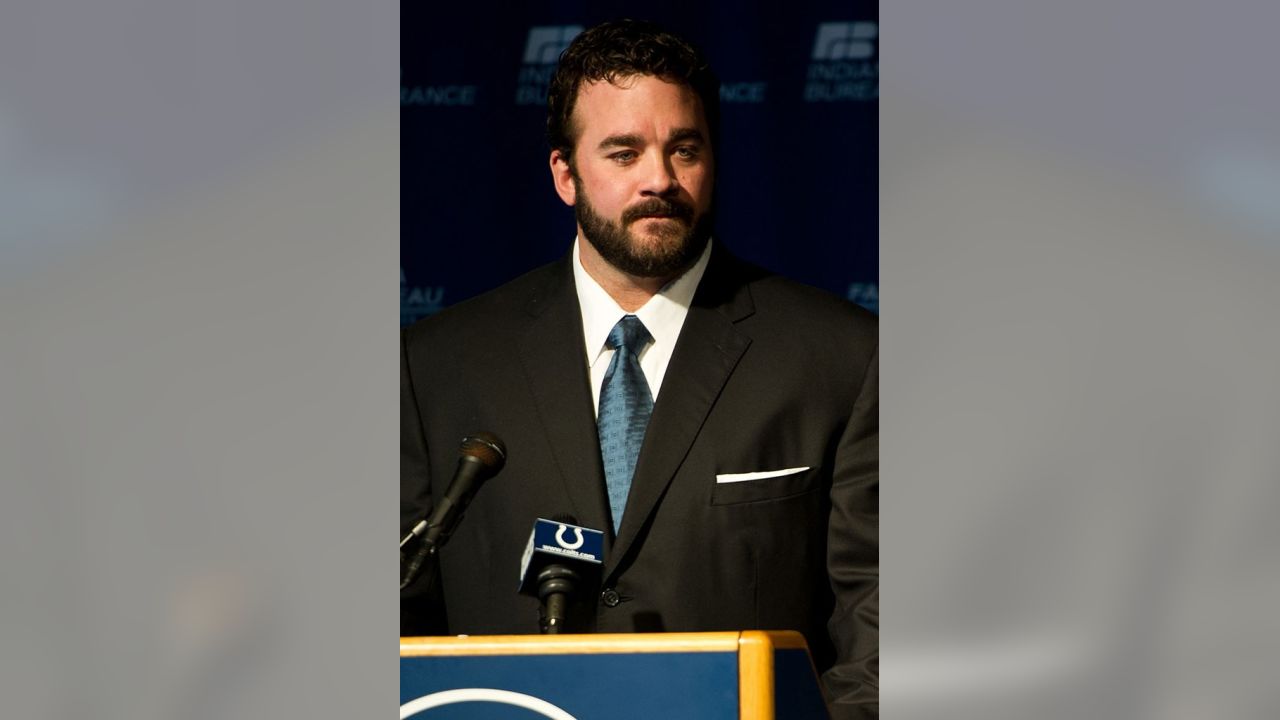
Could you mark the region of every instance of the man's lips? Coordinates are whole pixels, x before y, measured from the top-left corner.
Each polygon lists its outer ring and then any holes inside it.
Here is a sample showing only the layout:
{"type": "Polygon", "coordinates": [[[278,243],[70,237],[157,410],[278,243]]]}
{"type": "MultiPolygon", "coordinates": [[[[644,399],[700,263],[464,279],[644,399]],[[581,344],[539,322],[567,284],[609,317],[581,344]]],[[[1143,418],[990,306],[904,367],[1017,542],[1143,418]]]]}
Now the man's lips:
{"type": "Polygon", "coordinates": [[[628,224],[642,220],[673,220],[685,223],[691,222],[693,213],[686,208],[668,203],[660,204],[655,203],[645,207],[638,207],[623,213],[624,224],[628,224]]]}
{"type": "Polygon", "coordinates": [[[634,220],[653,219],[670,219],[683,220],[683,215],[676,213],[647,213],[645,214],[637,215],[634,220]]]}

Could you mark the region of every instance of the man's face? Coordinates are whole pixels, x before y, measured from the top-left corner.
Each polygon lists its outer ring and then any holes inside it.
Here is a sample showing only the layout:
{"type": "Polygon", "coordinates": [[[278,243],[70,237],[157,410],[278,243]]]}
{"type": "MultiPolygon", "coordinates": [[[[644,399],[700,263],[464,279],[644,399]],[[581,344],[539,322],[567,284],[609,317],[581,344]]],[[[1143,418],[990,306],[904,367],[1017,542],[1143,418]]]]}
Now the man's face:
{"type": "Polygon", "coordinates": [[[552,165],[562,199],[574,206],[580,232],[608,264],[632,276],[652,278],[674,277],[692,264],[701,253],[712,228],[713,157],[702,103],[692,89],[647,75],[621,79],[618,86],[607,82],[584,84],[579,91],[572,118],[577,137],[571,163],[557,162],[557,153],[552,153],[552,165]]]}

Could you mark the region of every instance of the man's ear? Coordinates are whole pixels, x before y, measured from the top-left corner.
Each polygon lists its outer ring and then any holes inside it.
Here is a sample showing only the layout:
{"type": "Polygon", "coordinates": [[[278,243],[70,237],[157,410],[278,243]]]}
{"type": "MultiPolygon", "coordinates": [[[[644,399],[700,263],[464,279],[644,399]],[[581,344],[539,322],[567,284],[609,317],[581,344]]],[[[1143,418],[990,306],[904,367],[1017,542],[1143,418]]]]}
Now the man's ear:
{"type": "Polygon", "coordinates": [[[567,156],[560,150],[551,150],[549,161],[550,168],[557,194],[567,206],[574,206],[576,202],[576,188],[573,180],[573,176],[567,156]]]}

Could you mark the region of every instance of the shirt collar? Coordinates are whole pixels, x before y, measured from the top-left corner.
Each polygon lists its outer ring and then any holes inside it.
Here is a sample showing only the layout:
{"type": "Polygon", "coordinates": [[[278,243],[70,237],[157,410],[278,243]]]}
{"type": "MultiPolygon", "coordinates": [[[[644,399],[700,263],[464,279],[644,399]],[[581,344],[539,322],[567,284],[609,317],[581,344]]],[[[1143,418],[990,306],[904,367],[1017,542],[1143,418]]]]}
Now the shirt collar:
{"type": "Polygon", "coordinates": [[[572,255],[574,276],[581,312],[588,365],[593,366],[606,350],[605,342],[614,325],[626,314],[635,314],[654,338],[650,347],[661,345],[668,348],[674,346],[699,283],[706,269],[711,252],[711,239],[707,244],[698,260],[683,274],[666,285],[634,313],[626,313],[586,271],[581,262],[579,240],[575,238],[572,255]]]}

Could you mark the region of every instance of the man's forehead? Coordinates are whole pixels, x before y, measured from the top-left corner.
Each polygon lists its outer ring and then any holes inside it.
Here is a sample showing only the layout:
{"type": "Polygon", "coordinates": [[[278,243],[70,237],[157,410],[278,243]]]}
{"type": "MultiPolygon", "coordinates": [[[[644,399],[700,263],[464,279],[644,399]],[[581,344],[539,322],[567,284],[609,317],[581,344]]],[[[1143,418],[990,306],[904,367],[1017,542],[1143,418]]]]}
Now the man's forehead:
{"type": "MultiPolygon", "coordinates": [[[[584,105],[590,107],[592,115],[598,115],[597,109],[607,112],[620,110],[616,92],[632,90],[643,80],[652,80],[660,82],[682,94],[691,106],[695,108],[698,124],[705,124],[705,110],[702,106],[701,99],[691,86],[685,83],[657,76],[638,74],[599,80],[583,81],[578,90],[571,116],[571,122],[578,126],[579,131],[586,129],[580,125],[584,119],[583,114],[584,105]]],[[[639,111],[649,110],[649,106],[640,106],[639,111]]]]}
{"type": "Polygon", "coordinates": [[[603,78],[596,79],[584,78],[579,87],[579,94],[592,88],[598,88],[604,86],[610,86],[621,89],[630,89],[642,80],[650,79],[660,81],[671,85],[687,87],[687,85],[673,78],[641,73],[631,73],[623,74],[619,73],[603,78]]]}
{"type": "Polygon", "coordinates": [[[639,83],[647,81],[656,81],[695,98],[697,94],[690,85],[677,79],[645,74],[631,74],[627,75],[619,75],[609,78],[590,80],[584,79],[577,90],[577,98],[579,102],[584,98],[592,95],[607,94],[620,90],[633,90],[639,83]]]}

